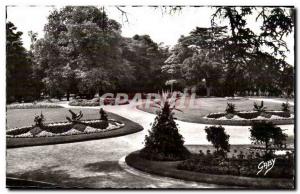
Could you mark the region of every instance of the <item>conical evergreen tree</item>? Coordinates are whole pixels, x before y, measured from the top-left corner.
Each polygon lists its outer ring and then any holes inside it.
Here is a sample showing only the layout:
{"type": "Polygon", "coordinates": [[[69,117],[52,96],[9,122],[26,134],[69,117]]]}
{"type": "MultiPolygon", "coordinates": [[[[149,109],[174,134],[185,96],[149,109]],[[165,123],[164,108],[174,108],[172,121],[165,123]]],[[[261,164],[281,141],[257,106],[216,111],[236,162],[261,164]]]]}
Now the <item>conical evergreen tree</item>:
{"type": "Polygon", "coordinates": [[[145,146],[140,153],[142,157],[152,160],[180,160],[185,159],[189,157],[190,153],[184,146],[184,141],[182,136],[179,132],[176,124],[174,120],[172,110],[169,103],[165,102],[164,106],[161,111],[157,113],[157,116],[151,130],[149,131],[149,135],[146,135],[145,140],[145,146]]]}

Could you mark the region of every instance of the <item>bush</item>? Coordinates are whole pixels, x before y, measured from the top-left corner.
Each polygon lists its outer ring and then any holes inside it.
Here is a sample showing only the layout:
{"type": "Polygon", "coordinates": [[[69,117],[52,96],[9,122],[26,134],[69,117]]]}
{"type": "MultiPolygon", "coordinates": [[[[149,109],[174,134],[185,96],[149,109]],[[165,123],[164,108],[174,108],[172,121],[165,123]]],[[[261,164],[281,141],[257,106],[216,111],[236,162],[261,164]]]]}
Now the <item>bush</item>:
{"type": "Polygon", "coordinates": [[[225,112],[228,114],[234,114],[236,112],[236,108],[234,104],[232,103],[227,103],[227,108],[226,106],[225,112]]]}
{"type": "Polygon", "coordinates": [[[35,126],[37,126],[42,127],[44,124],[45,119],[43,113],[42,115],[42,111],[40,115],[36,115],[34,118],[35,126]]]}
{"type": "Polygon", "coordinates": [[[283,130],[279,127],[275,126],[273,123],[269,122],[253,122],[253,123],[250,129],[251,140],[255,143],[260,144],[260,143],[264,144],[266,152],[265,154],[268,154],[270,145],[271,146],[278,147],[282,147],[282,146],[286,140],[287,136],[287,135],[283,133],[283,130]]]}
{"type": "Polygon", "coordinates": [[[288,102],[284,103],[282,103],[281,108],[282,111],[284,112],[288,112],[289,114],[290,110],[290,107],[288,102]]]}
{"type": "Polygon", "coordinates": [[[172,111],[168,102],[165,103],[161,111],[157,113],[154,124],[153,123],[152,128],[149,132],[149,135],[146,135],[145,140],[145,147],[141,150],[140,155],[145,158],[151,160],[167,160],[169,161],[174,160],[182,160],[187,158],[190,156],[190,152],[184,147],[184,141],[182,135],[180,135],[178,130],[177,125],[174,120],[172,111]]]}
{"type": "Polygon", "coordinates": [[[212,126],[210,127],[205,127],[205,131],[207,135],[206,137],[208,141],[212,143],[215,148],[217,149],[217,153],[225,153],[230,151],[229,138],[230,136],[225,132],[225,128],[221,126],[212,126]]]}
{"type": "Polygon", "coordinates": [[[102,121],[100,127],[102,129],[104,129],[108,127],[109,123],[108,122],[108,118],[107,114],[103,109],[102,107],[99,112],[100,116],[100,120],[102,121]]]}

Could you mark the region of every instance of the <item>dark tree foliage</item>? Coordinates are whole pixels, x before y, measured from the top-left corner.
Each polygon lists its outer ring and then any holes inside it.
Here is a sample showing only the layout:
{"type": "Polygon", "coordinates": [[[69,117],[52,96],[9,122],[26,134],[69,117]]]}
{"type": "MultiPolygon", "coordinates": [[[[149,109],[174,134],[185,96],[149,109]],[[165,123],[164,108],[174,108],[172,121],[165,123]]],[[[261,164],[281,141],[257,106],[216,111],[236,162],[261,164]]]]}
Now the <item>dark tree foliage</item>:
{"type": "Polygon", "coordinates": [[[263,143],[265,146],[266,153],[270,152],[269,151],[270,146],[279,147],[283,146],[284,143],[287,137],[287,135],[283,133],[283,130],[279,127],[275,126],[273,123],[269,122],[254,122],[251,127],[250,129],[251,139],[253,141],[256,143],[263,143]]]}
{"type": "Polygon", "coordinates": [[[178,130],[177,125],[174,120],[172,111],[171,111],[169,103],[165,102],[164,106],[160,112],[158,112],[151,130],[149,131],[149,135],[146,135],[145,140],[145,147],[140,151],[141,156],[151,160],[182,160],[187,158],[190,154],[188,150],[184,146],[184,141],[182,135],[180,135],[178,130]]]}
{"type": "Polygon", "coordinates": [[[281,91],[276,88],[284,89],[278,83],[283,68],[290,65],[286,64],[285,60],[288,49],[283,37],[287,35],[293,31],[294,24],[293,19],[293,9],[265,7],[261,8],[247,7],[218,7],[212,18],[212,25],[216,26],[217,18],[226,19],[229,21],[229,27],[231,35],[228,39],[224,41],[224,61],[226,65],[226,70],[225,87],[232,96],[236,91],[251,90],[260,90],[275,93],[279,91],[276,95],[281,91]],[[247,17],[256,13],[258,13],[256,20],[257,23],[261,23],[261,31],[259,34],[255,34],[247,25],[247,17]],[[265,51],[267,48],[273,51],[270,53],[265,51]],[[251,86],[251,80],[255,83],[251,86]],[[252,73],[254,69],[257,73],[252,73]],[[267,79],[267,83],[263,81],[267,79]]]}
{"type": "Polygon", "coordinates": [[[165,59],[166,59],[168,52],[168,48],[164,48],[159,45],[152,40],[149,35],[136,35],[131,38],[123,38],[122,49],[122,56],[130,65],[133,68],[134,80],[130,86],[126,88],[128,90],[132,92],[136,91],[137,92],[143,91],[144,92],[156,92],[161,89],[165,81],[164,77],[161,73],[161,68],[165,59]]]}
{"type": "Polygon", "coordinates": [[[121,27],[116,21],[108,18],[106,13],[103,9],[90,6],[67,6],[59,10],[55,10],[48,16],[48,22],[45,27],[45,38],[36,41],[34,50],[35,70],[43,81],[47,93],[51,96],[60,96],[66,93],[68,98],[70,93],[77,93],[88,96],[92,96],[96,93],[102,93],[108,89],[112,90],[123,83],[129,83],[132,78],[132,74],[130,66],[122,59],[120,47],[121,39],[120,31],[121,27]]]}
{"type": "Polygon", "coordinates": [[[207,140],[213,144],[213,145],[217,150],[217,152],[225,153],[230,151],[229,137],[231,137],[225,132],[225,128],[221,126],[213,126],[209,127],[206,127],[205,129],[207,136],[207,140]]]}
{"type": "Polygon", "coordinates": [[[25,101],[31,101],[35,99],[37,95],[34,91],[34,82],[32,78],[32,70],[31,61],[29,56],[25,49],[21,40],[22,32],[18,31],[14,24],[10,22],[6,22],[6,63],[7,95],[7,102],[20,101],[18,102],[25,101]]]}

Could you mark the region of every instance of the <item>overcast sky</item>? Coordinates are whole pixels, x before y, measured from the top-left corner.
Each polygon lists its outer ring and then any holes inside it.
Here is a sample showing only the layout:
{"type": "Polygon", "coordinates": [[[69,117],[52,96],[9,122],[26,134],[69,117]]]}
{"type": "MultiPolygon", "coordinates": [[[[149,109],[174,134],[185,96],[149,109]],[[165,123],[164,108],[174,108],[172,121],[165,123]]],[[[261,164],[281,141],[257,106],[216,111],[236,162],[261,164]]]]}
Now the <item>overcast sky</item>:
{"type": "MultiPolygon", "coordinates": [[[[106,8],[109,17],[116,20],[122,24],[122,35],[126,37],[131,37],[137,34],[149,34],[153,40],[158,43],[162,42],[166,45],[170,45],[171,46],[177,43],[178,38],[182,35],[186,35],[197,26],[202,27],[209,27],[211,18],[214,8],[208,7],[184,7],[180,13],[172,14],[174,15],[164,14],[158,7],[157,9],[150,7],[131,7],[129,6],[121,8],[127,12],[129,23],[127,23],[119,10],[113,6],[106,8]]],[[[43,37],[44,33],[43,30],[44,26],[47,22],[47,17],[51,11],[56,8],[49,6],[18,6],[14,7],[10,5],[7,9],[7,20],[13,22],[16,26],[18,30],[24,33],[22,37],[25,48],[29,49],[30,45],[30,39],[28,35],[28,31],[38,32],[39,37],[43,37]]],[[[291,52],[287,54],[287,63],[294,64],[294,35],[292,32],[286,39],[289,48],[291,52]]],[[[253,18],[247,19],[248,24],[254,31],[259,29],[259,27],[253,18]]]]}

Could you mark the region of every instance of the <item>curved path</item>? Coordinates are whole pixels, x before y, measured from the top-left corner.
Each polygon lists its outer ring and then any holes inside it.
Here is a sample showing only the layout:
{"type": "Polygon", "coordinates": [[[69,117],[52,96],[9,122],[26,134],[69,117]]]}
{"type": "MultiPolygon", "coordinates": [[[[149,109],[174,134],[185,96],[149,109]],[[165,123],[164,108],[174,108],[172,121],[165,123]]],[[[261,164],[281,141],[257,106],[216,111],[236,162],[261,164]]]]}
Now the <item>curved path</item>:
{"type": "MultiPolygon", "coordinates": [[[[216,185],[211,185],[199,183],[189,183],[182,181],[172,180],[165,178],[151,178],[126,171],[119,164],[119,159],[133,151],[143,148],[144,138],[150,128],[150,124],[154,121],[155,115],[141,111],[135,108],[137,104],[133,104],[118,106],[105,106],[104,110],[115,113],[141,124],[145,128],[141,132],[129,135],[113,138],[73,143],[30,147],[7,149],[7,176],[38,181],[42,181],[66,187],[93,188],[176,188],[202,188],[221,187],[216,185]]],[[[185,139],[185,144],[208,144],[203,128],[207,125],[177,121],[181,133],[185,139]]],[[[230,144],[250,144],[248,127],[225,126],[226,131],[230,136],[230,144]]],[[[288,131],[286,133],[293,136],[293,125],[280,126],[288,131]]],[[[81,109],[88,108],[99,108],[97,107],[72,107],[81,109]]],[[[70,106],[65,103],[60,104],[67,109],[70,106]]]]}

